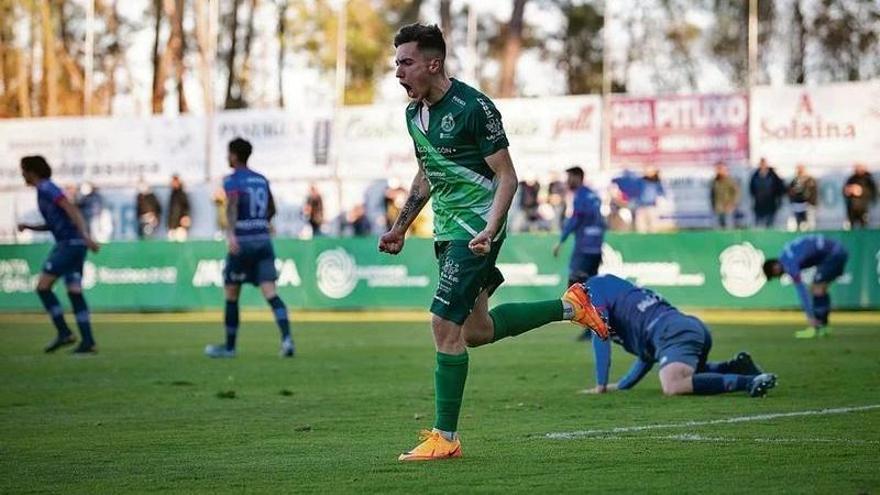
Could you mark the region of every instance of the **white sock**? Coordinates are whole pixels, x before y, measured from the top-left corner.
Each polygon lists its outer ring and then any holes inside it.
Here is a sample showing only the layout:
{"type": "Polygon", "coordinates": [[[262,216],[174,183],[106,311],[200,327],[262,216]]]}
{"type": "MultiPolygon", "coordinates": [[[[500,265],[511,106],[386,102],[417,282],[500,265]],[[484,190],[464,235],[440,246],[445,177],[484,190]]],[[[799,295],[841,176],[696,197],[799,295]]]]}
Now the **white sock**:
{"type": "Polygon", "coordinates": [[[574,309],[571,303],[565,300],[562,300],[563,312],[562,316],[563,320],[571,320],[574,315],[574,309]]]}
{"type": "Polygon", "coordinates": [[[434,428],[433,427],[432,431],[440,433],[441,436],[448,441],[452,441],[456,438],[457,434],[457,432],[453,432],[445,431],[434,428]]]}

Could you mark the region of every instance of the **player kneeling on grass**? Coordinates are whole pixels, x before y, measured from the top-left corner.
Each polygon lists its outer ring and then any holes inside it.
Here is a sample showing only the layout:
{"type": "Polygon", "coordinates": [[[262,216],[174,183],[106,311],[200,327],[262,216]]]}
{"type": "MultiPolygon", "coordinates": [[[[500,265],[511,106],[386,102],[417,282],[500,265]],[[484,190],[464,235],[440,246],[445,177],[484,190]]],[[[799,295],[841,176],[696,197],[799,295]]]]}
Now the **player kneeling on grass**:
{"type": "Polygon", "coordinates": [[[292,357],[296,351],[291,336],[287,308],[276,292],[276,279],[275,256],[270,234],[270,220],[276,211],[268,180],[263,176],[248,168],[247,162],[252,152],[252,145],[247,141],[238,137],[229,143],[228,152],[229,165],[235,171],[224,179],[224,189],[228,198],[227,207],[228,229],[227,234],[228,252],[224,273],[224,283],[226,299],[225,312],[226,343],[218,345],[207,345],[204,353],[211,358],[229,358],[235,356],[236,340],[239,323],[239,310],[238,303],[242,282],[258,285],[271,308],[281,333],[281,356],[292,357]]]}
{"type": "Polygon", "coordinates": [[[65,321],[62,307],[52,290],[55,281],[63,276],[82,339],[73,354],[92,354],[96,352],[95,342],[91,332],[90,313],[82,292],[82,273],[87,251],[99,252],[99,245],[90,238],[84,220],[78,208],[69,201],[59,187],[50,180],[52,171],[46,160],[40,155],[22,157],[20,166],[22,175],[28,185],[36,188],[39,209],[45,221],[45,225],[18,224],[18,230],[52,231],[56,244],[43,266],[37,284],[37,293],[46,310],[50,315],[58,333],[56,338],[44,349],[46,353],[51,353],[64,346],[75,343],[76,339],[65,321]]]}
{"type": "Polygon", "coordinates": [[[828,326],[831,304],[828,288],[829,284],[842,275],[848,258],[848,253],[841,243],[821,235],[809,235],[796,238],[785,245],[779,259],[768,259],[763,266],[764,273],[769,280],[786,274],[790,276],[794,284],[809,326],[805,329],[795,333],[796,338],[810,338],[829,335],[828,326]],[[812,300],[801,279],[801,270],[811,267],[817,267],[811,286],[812,300]]]}
{"type": "Polygon", "coordinates": [[[712,343],[710,332],[699,319],[682,313],[653,291],[640,287],[613,275],[599,275],[583,283],[593,306],[606,322],[612,340],[637,358],[627,375],[615,384],[608,384],[611,350],[609,341],[593,338],[597,380],[597,386],[584,393],[602,393],[633,388],[651,369],[655,363],[660,363],[659,377],[664,395],[710,395],[745,390],[751,397],[760,397],[776,385],[776,375],[762,372],[753,362],[749,354],[741,352],[728,362],[707,362],[712,343]]]}

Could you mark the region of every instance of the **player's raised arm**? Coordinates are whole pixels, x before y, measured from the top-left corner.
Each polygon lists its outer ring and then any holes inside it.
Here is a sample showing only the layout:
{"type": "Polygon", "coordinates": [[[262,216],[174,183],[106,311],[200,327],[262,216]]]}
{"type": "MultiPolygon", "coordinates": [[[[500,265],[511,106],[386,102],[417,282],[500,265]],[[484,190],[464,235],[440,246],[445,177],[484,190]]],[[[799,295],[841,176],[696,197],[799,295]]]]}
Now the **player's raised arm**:
{"type": "Polygon", "coordinates": [[[486,228],[472,239],[469,244],[470,249],[478,254],[485,254],[490,251],[492,242],[506,221],[507,215],[518,186],[518,179],[508,149],[505,147],[486,157],[485,161],[495,174],[497,186],[487,221],[486,228]]]}
{"type": "Polygon", "coordinates": [[[406,233],[410,226],[427,203],[431,195],[430,184],[427,179],[423,164],[419,160],[419,169],[413,180],[408,197],[398,216],[390,230],[380,237],[378,248],[380,252],[385,252],[391,254],[398,254],[403,248],[406,233]]]}
{"type": "Polygon", "coordinates": [[[94,252],[98,252],[100,247],[90,236],[84,219],[79,209],[75,206],[65,197],[61,196],[57,200],[58,205],[68,216],[84,240],[88,248],[94,252]]]}

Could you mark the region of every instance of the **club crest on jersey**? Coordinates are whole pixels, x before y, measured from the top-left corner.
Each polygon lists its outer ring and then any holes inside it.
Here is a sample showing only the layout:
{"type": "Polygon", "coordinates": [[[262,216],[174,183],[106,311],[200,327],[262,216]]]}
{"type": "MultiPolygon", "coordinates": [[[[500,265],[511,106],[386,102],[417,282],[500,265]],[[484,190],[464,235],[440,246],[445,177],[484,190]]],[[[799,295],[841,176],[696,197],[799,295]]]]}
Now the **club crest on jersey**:
{"type": "Polygon", "coordinates": [[[442,119],[440,124],[441,128],[444,132],[451,132],[455,126],[455,122],[453,117],[451,113],[447,113],[442,119]]]}

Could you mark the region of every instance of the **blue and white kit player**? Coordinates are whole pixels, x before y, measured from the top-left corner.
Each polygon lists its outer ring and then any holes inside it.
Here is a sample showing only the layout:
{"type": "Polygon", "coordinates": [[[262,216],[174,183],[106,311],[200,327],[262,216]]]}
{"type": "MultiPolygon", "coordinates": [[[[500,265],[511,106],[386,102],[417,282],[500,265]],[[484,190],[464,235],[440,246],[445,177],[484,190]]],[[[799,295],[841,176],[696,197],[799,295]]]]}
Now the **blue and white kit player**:
{"type": "Polygon", "coordinates": [[[274,250],[270,235],[270,220],[276,211],[268,180],[260,174],[248,168],[247,162],[252,152],[252,145],[244,139],[237,138],[228,143],[228,163],[235,171],[224,179],[224,189],[228,199],[226,212],[229,226],[227,232],[228,253],[224,270],[226,343],[218,345],[207,345],[204,353],[211,358],[234,358],[236,351],[236,339],[239,326],[239,299],[242,283],[248,283],[259,286],[272,311],[281,334],[281,357],[292,357],[295,353],[286,306],[277,294],[276,285],[277,276],[274,250]]]}
{"type": "Polygon", "coordinates": [[[776,375],[762,372],[748,353],[741,352],[728,362],[709,362],[708,357],[712,344],[711,334],[705,325],[697,318],[682,313],[659,295],[648,289],[639,287],[614,275],[604,274],[590,278],[584,285],[594,306],[609,327],[611,339],[637,358],[628,373],[616,384],[608,384],[611,355],[610,341],[593,337],[597,385],[585,393],[602,393],[633,388],[655,365],[659,364],[659,377],[664,395],[711,395],[745,390],[751,397],[760,397],[776,385],[776,375]]]}
{"type": "Polygon", "coordinates": [[[51,231],[56,242],[48,258],[43,265],[37,284],[37,293],[45,309],[49,314],[57,331],[57,337],[44,348],[45,352],[51,353],[62,347],[75,343],[76,339],[66,323],[62,306],[51,289],[58,278],[63,277],[81,337],[80,344],[73,350],[74,354],[92,354],[96,352],[95,340],[92,334],[89,309],[83,295],[81,279],[87,250],[98,252],[100,246],[91,239],[80,211],[65,196],[62,190],[50,179],[53,171],[43,156],[36,155],[23,157],[20,164],[22,176],[28,185],[36,188],[39,210],[45,221],[42,225],[18,223],[18,230],[51,231]]]}
{"type": "Polygon", "coordinates": [[[568,286],[578,283],[582,283],[597,274],[602,258],[602,248],[606,226],[600,210],[601,201],[594,191],[584,184],[584,172],[582,168],[577,166],[567,169],[567,185],[574,195],[572,213],[565,221],[559,242],[553,247],[553,256],[557,257],[562,245],[570,235],[574,234],[575,242],[569,265],[569,277],[568,286]]]}
{"type": "Polygon", "coordinates": [[[796,290],[802,308],[807,318],[808,327],[795,333],[796,338],[812,338],[829,335],[828,326],[831,307],[831,299],[828,291],[830,283],[843,274],[849,254],[841,243],[824,235],[814,234],[798,237],[784,245],[780,258],[766,260],[763,266],[764,273],[768,279],[780,277],[784,274],[790,276],[796,290]],[[816,267],[809,294],[802,280],[801,273],[803,269],[816,267]]]}
{"type": "MultiPolygon", "coordinates": [[[[570,259],[569,265],[568,286],[586,281],[597,274],[602,261],[602,248],[606,226],[604,219],[601,213],[601,200],[595,192],[584,184],[585,173],[580,166],[573,166],[566,170],[567,175],[566,184],[569,189],[574,195],[571,214],[564,223],[559,241],[554,247],[552,253],[554,257],[558,257],[561,248],[569,236],[573,234],[575,239],[575,244],[570,259]]],[[[580,335],[578,340],[588,340],[593,332],[587,329],[580,335]]]]}

